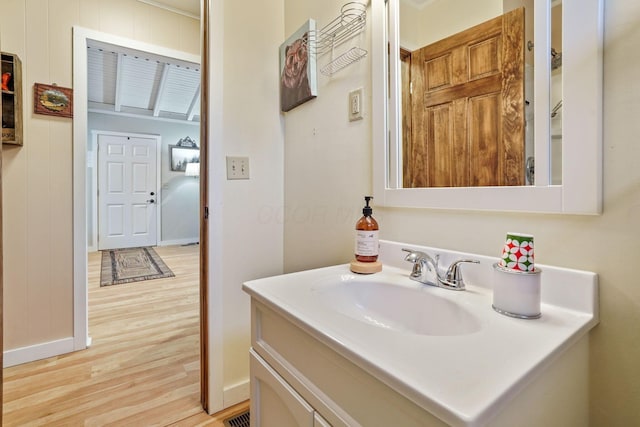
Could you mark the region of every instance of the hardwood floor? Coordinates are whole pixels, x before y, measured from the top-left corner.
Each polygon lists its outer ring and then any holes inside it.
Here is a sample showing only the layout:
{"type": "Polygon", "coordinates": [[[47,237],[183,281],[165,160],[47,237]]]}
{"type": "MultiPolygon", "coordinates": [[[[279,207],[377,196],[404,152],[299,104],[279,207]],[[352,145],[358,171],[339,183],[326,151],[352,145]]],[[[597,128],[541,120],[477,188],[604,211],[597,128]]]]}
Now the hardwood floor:
{"type": "Polygon", "coordinates": [[[89,280],[89,332],[93,341],[90,349],[4,369],[4,426],[103,426],[107,425],[136,426],[223,426],[222,419],[247,409],[248,403],[241,404],[216,417],[209,416],[202,411],[199,400],[199,294],[198,277],[199,246],[183,246],[157,247],[156,251],[177,277],[100,287],[100,253],[90,253],[88,262],[89,280]]]}

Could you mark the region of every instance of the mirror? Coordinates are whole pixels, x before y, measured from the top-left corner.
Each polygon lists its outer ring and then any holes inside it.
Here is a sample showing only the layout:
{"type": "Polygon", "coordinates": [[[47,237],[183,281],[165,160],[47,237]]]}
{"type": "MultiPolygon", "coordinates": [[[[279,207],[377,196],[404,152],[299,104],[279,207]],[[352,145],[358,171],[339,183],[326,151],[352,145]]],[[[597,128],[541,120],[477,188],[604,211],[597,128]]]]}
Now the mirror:
{"type": "MultiPolygon", "coordinates": [[[[558,9],[550,1],[525,2],[525,15],[529,33],[524,39],[531,38],[530,49],[524,49],[524,61],[532,63],[526,73],[525,101],[529,101],[531,112],[523,113],[523,122],[526,115],[526,149],[523,141],[518,174],[523,178],[515,184],[490,183],[472,187],[467,184],[458,186],[444,185],[437,188],[412,188],[404,182],[403,158],[420,157],[414,152],[404,153],[402,141],[403,106],[400,52],[402,47],[414,49],[422,44],[402,41],[400,26],[402,11],[401,0],[372,0],[373,33],[372,38],[374,169],[374,192],[378,204],[397,206],[543,212],[599,213],[601,208],[601,177],[602,5],[600,0],[565,0],[558,9]],[[535,173],[527,182],[525,168],[528,158],[535,158],[535,173]],[[562,23],[559,49],[550,42],[560,32],[551,28],[553,21],[562,23]],[[552,17],[551,10],[560,10],[563,18],[552,17]],[[557,56],[551,55],[552,45],[557,56]]],[[[439,32],[446,37],[474,23],[445,24],[439,32]]],[[[460,0],[431,0],[430,5],[444,7],[459,6],[460,0]]],[[[432,20],[421,28],[434,28],[445,20],[431,16],[432,20]]],[[[477,152],[472,154],[469,161],[477,161],[477,152]]],[[[520,6],[523,1],[504,2],[520,6]]],[[[449,128],[457,131],[459,127],[449,124],[449,128]]],[[[468,17],[469,12],[456,15],[468,17]]],[[[419,15],[413,12],[412,19],[419,15]]]]}

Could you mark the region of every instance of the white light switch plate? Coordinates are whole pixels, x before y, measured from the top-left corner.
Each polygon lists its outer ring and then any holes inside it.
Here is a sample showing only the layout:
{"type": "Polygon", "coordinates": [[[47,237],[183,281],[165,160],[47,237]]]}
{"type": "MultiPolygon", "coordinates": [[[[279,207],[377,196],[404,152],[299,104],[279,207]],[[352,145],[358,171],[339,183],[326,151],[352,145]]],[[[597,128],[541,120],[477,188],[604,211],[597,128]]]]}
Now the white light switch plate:
{"type": "Polygon", "coordinates": [[[227,180],[250,179],[249,168],[249,157],[234,157],[226,156],[227,172],[227,180]]]}
{"type": "Polygon", "coordinates": [[[359,120],[363,118],[363,87],[349,92],[348,104],[348,113],[349,121],[359,120]]]}

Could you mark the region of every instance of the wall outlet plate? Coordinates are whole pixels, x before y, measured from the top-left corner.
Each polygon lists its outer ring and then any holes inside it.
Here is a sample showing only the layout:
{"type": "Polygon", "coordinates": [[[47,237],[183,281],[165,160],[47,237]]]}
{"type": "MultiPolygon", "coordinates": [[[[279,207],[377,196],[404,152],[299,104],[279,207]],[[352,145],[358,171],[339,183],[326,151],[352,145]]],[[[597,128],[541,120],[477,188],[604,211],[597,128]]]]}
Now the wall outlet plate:
{"type": "Polygon", "coordinates": [[[363,96],[363,88],[359,88],[350,92],[349,91],[348,104],[348,113],[349,121],[354,121],[358,120],[363,119],[363,105],[364,101],[363,96]]]}
{"type": "Polygon", "coordinates": [[[226,156],[227,172],[227,180],[250,179],[249,161],[249,157],[236,157],[226,156]]]}

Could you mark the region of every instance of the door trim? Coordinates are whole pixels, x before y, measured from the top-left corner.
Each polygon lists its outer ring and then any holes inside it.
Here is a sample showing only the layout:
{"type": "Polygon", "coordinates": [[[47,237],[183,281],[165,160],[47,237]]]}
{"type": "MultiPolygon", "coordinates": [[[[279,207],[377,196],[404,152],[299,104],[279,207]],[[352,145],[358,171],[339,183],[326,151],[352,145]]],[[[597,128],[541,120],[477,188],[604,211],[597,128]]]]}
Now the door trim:
{"type": "MultiPolygon", "coordinates": [[[[201,190],[205,192],[204,196],[209,212],[209,216],[201,230],[205,230],[206,244],[201,250],[207,250],[202,255],[203,272],[202,295],[206,316],[203,320],[208,346],[207,360],[208,364],[206,407],[208,413],[216,413],[233,404],[225,401],[224,364],[224,306],[223,289],[224,277],[223,210],[224,187],[225,183],[222,173],[224,169],[225,155],[223,142],[224,117],[223,113],[224,93],[224,0],[204,0],[201,20],[203,40],[202,46],[203,54],[201,66],[203,79],[201,105],[206,107],[201,113],[202,129],[206,129],[207,135],[201,138],[202,147],[206,147],[206,178],[204,182],[201,169],[201,190]]],[[[201,153],[201,168],[203,156],[201,153]]]]}
{"type": "MultiPolygon", "coordinates": [[[[200,295],[200,377],[200,403],[205,412],[209,413],[210,408],[209,401],[209,368],[210,364],[209,343],[209,241],[208,237],[209,233],[209,199],[208,194],[209,188],[208,184],[209,180],[208,168],[209,136],[208,120],[209,116],[209,69],[210,35],[209,31],[210,9],[209,0],[203,0],[201,4],[201,44],[200,123],[200,222],[199,234],[200,246],[200,273],[199,277],[200,295]]],[[[218,352],[223,350],[219,347],[218,352]]]]}
{"type": "Polygon", "coordinates": [[[89,159],[92,164],[92,184],[91,192],[93,199],[91,200],[92,208],[92,216],[91,220],[92,226],[92,246],[87,247],[89,251],[94,251],[98,250],[98,228],[99,224],[98,211],[99,207],[98,202],[98,190],[99,186],[98,165],[99,156],[98,145],[98,139],[99,135],[112,136],[121,136],[151,139],[156,140],[156,212],[156,246],[162,242],[161,233],[162,218],[161,214],[162,194],[161,188],[162,182],[162,172],[161,168],[162,152],[162,139],[160,135],[126,132],[95,130],[91,130],[92,145],[94,148],[94,155],[89,159]]]}

